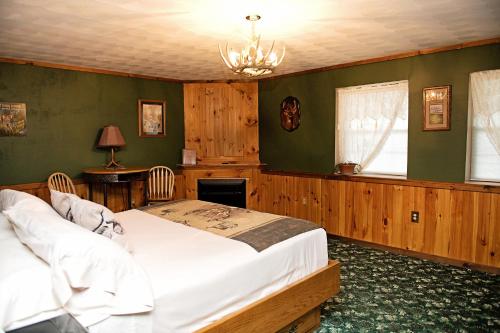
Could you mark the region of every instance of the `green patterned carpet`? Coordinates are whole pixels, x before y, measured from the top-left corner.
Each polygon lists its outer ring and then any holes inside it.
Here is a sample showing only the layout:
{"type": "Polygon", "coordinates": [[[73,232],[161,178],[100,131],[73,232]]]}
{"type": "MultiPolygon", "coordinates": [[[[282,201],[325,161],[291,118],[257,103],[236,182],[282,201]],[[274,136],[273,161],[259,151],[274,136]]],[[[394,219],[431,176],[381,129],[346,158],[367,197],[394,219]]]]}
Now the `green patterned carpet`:
{"type": "Polygon", "coordinates": [[[336,239],[329,239],[329,257],[341,261],[341,290],[339,294],[322,305],[321,325],[316,333],[338,332],[500,332],[500,276],[483,273],[400,255],[347,243],[336,239]]]}

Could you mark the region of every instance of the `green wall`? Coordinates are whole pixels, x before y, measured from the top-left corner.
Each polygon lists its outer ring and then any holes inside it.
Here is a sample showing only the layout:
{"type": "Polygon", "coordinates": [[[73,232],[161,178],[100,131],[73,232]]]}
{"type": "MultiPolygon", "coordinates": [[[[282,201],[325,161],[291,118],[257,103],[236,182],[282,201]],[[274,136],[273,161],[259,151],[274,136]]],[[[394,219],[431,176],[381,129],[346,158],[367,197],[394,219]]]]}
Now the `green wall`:
{"type": "Polygon", "coordinates": [[[128,145],[117,152],[117,159],[127,166],[149,166],[161,164],[173,167],[181,161],[181,150],[184,144],[183,121],[183,84],[168,82],[55,69],[5,63],[0,63],[0,101],[9,102],[21,102],[27,104],[27,137],[0,137],[0,184],[13,184],[45,181],[50,173],[61,170],[73,177],[80,177],[82,168],[103,165],[109,154],[108,150],[95,149],[99,131],[106,125],[113,124],[119,126],[128,145]],[[137,99],[148,99],[167,100],[166,119],[166,138],[139,138],[138,133],[137,99]]]}
{"type": "Polygon", "coordinates": [[[409,119],[408,178],[441,181],[463,182],[465,173],[469,73],[477,71],[500,68],[500,44],[490,45],[400,59],[278,79],[259,81],[259,109],[260,155],[261,162],[268,164],[268,168],[278,170],[332,173],[334,165],[334,153],[335,89],[341,87],[400,80],[409,80],[409,119]],[[422,132],[423,117],[422,112],[422,89],[429,86],[452,85],[451,131],[422,132]],[[295,131],[290,133],[280,128],[279,106],[282,99],[290,95],[297,97],[301,103],[301,126],[295,131]]]}

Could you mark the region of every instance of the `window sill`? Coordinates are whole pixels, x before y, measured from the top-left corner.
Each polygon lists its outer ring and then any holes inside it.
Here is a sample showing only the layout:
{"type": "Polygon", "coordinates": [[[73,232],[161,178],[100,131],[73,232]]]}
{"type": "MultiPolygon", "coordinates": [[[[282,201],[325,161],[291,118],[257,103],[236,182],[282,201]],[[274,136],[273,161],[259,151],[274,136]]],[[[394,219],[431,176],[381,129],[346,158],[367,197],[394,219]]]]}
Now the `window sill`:
{"type": "Polygon", "coordinates": [[[463,182],[467,184],[478,185],[487,186],[500,187],[500,182],[488,181],[470,180],[463,182]]]}
{"type": "MultiPolygon", "coordinates": [[[[354,177],[376,178],[387,179],[406,180],[407,178],[406,176],[394,175],[380,174],[360,173],[355,173],[357,174],[348,175],[354,177]]],[[[335,175],[343,175],[339,173],[335,175]]]]}

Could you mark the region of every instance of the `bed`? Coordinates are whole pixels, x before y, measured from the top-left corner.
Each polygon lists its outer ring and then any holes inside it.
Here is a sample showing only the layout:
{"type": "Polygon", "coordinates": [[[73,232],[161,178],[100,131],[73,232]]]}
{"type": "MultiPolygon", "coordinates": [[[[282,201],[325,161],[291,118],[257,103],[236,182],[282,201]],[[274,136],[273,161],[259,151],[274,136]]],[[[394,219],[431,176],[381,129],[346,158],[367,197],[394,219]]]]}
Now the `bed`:
{"type": "MultiPolygon", "coordinates": [[[[292,330],[296,332],[309,332],[319,325],[319,305],[339,291],[339,263],[328,260],[326,248],[326,235],[324,229],[316,228],[303,232],[259,250],[242,241],[194,228],[184,221],[178,221],[171,215],[163,216],[150,211],[131,210],[115,214],[116,218],[127,232],[127,237],[133,252],[133,258],[144,270],[148,277],[154,297],[154,310],[106,317],[85,325],[90,333],[111,332],[272,332],[292,330]]],[[[4,248],[12,254],[15,248],[23,263],[18,269],[24,270],[32,264],[37,273],[30,269],[24,279],[29,280],[29,275],[37,274],[37,284],[30,287],[51,289],[51,271],[47,264],[21,245],[5,216],[0,214],[0,238],[3,244],[10,244],[10,248],[4,248]]],[[[30,315],[25,314],[26,318],[9,323],[4,329],[9,330],[32,324],[65,313],[64,309],[48,304],[50,310],[30,315]]],[[[171,207],[162,207],[159,212],[171,211],[171,207]]],[[[3,269],[12,269],[6,264],[3,269]]]]}

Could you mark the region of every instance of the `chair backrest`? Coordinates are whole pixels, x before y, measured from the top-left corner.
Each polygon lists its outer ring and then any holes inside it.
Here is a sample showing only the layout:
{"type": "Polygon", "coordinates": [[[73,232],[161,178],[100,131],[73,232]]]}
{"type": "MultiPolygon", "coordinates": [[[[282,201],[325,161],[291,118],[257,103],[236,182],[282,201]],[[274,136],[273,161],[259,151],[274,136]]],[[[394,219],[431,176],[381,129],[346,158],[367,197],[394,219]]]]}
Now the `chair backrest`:
{"type": "Polygon", "coordinates": [[[173,171],[169,168],[165,166],[156,166],[151,168],[149,172],[148,187],[148,201],[167,201],[173,199],[173,194],[175,178],[173,171]]]}
{"type": "Polygon", "coordinates": [[[76,194],[76,191],[73,183],[70,177],[65,174],[60,172],[56,172],[56,173],[51,174],[48,179],[48,188],[54,190],[56,190],[60,192],[76,194]]]}

